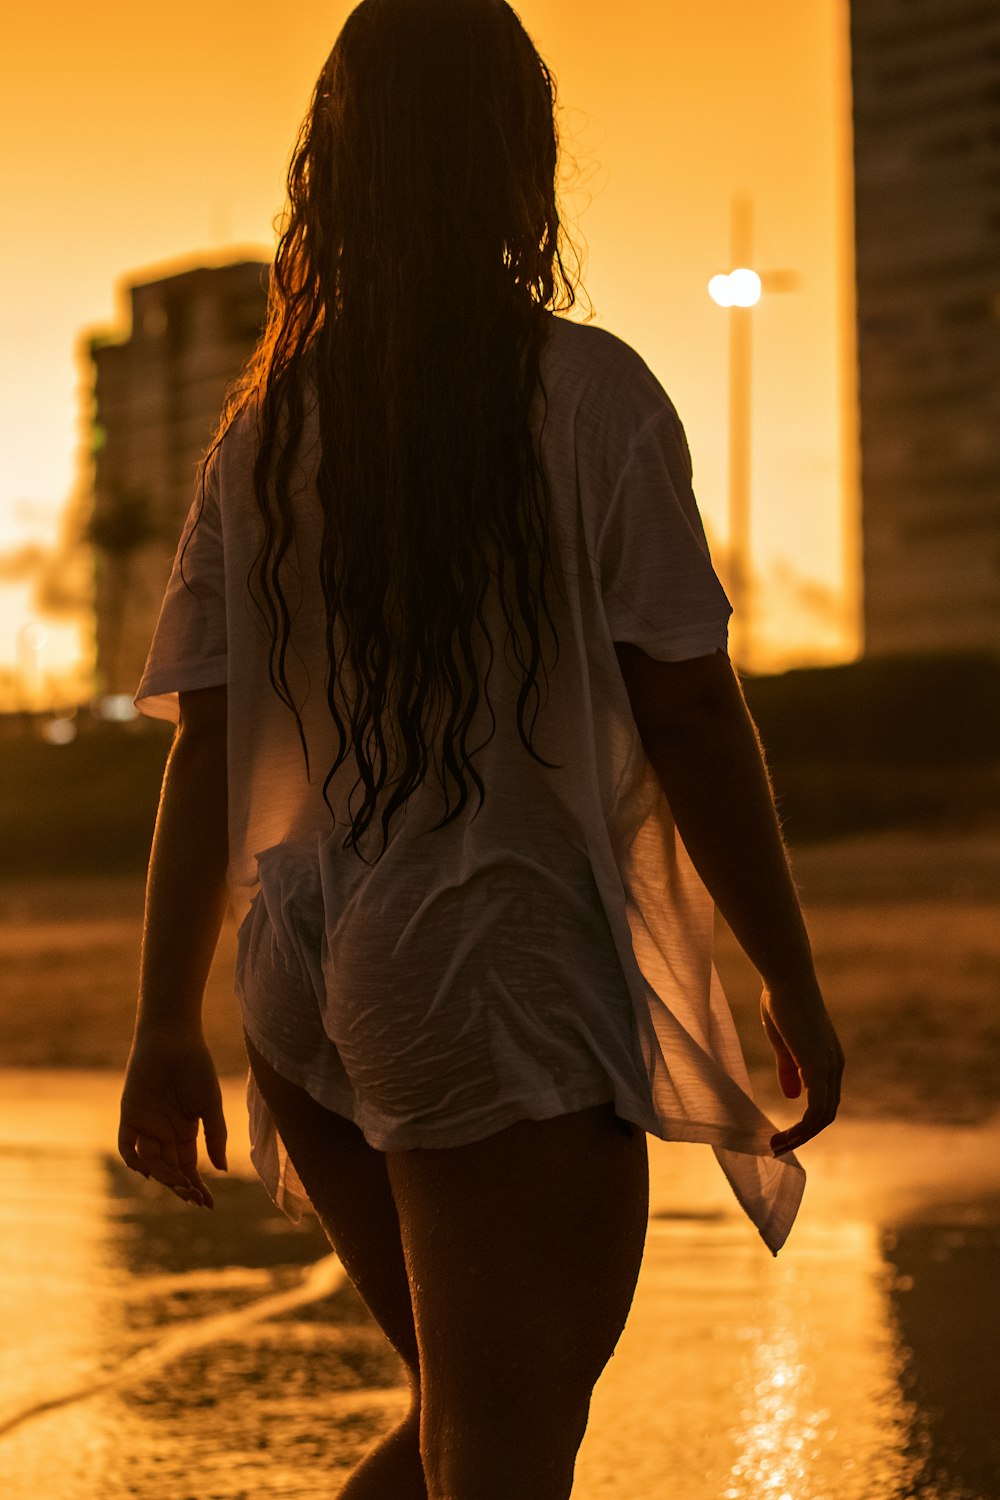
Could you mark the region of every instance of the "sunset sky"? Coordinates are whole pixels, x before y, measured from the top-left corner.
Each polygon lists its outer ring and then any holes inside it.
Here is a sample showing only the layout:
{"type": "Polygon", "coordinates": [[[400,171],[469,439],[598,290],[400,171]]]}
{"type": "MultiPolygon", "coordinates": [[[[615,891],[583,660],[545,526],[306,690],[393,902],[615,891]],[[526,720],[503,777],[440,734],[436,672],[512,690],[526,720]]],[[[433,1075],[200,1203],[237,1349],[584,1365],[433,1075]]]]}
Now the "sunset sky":
{"type": "MultiPolygon", "coordinates": [[[[716,554],[725,549],[727,505],[727,317],[707,294],[708,279],[729,267],[730,210],[735,192],[753,199],[755,269],[796,271],[797,289],[766,294],[753,313],[752,535],[759,581],[758,662],[762,668],[844,659],[858,652],[858,480],[847,0],[621,0],[525,0],[515,9],[557,78],[566,156],[563,195],[568,229],[584,253],[584,282],[600,324],[633,344],[663,383],[685,422],[694,461],[695,488],[716,554]]],[[[255,0],[149,8],[107,0],[94,6],[18,7],[8,19],[0,78],[3,201],[7,215],[2,254],[2,464],[0,468],[0,691],[10,707],[13,672],[26,672],[35,691],[74,691],[69,674],[91,651],[88,623],[43,618],[33,609],[30,548],[58,545],[61,515],[79,487],[89,379],[79,348],[83,333],[124,323],[125,284],[201,264],[273,255],[291,148],[318,73],[352,5],[299,0],[278,9],[255,0]],[[47,627],[45,644],[23,628],[34,619],[47,627]]]]}

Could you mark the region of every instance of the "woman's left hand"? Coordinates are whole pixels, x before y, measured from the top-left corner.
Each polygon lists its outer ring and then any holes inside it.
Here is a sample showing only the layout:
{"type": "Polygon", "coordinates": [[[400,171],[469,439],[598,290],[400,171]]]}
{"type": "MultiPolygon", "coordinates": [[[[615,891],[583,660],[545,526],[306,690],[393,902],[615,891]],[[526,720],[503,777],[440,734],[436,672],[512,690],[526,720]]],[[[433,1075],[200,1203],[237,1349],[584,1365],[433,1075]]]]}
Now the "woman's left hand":
{"type": "Polygon", "coordinates": [[[198,1173],[197,1148],[199,1121],[204,1121],[205,1144],[210,1162],[220,1170],[227,1170],[225,1151],[227,1136],[220,1085],[213,1060],[202,1036],[136,1032],[128,1061],[121,1100],[118,1146],[120,1157],[131,1168],[164,1184],[185,1201],[213,1208],[213,1197],[198,1173]]]}

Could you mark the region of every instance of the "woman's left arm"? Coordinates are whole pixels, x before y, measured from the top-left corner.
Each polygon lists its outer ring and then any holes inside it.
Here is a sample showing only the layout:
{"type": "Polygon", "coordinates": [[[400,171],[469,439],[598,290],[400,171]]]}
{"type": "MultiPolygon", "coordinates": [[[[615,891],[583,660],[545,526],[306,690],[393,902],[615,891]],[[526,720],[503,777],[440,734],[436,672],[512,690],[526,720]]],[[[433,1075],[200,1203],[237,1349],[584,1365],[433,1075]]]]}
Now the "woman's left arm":
{"type": "Polygon", "coordinates": [[[203,1119],[207,1152],[213,1165],[225,1171],[226,1130],[218,1078],[201,1029],[203,994],[227,906],[228,829],[225,686],[180,692],[180,723],[166,764],[148,871],[136,1021],[121,1102],[119,1153],[128,1166],[163,1183],[185,1200],[213,1207],[211,1195],[197,1171],[198,1122],[203,1119]]]}
{"type": "Polygon", "coordinates": [[[165,769],[147,877],[136,1030],[179,1035],[200,1034],[203,994],[227,906],[228,822],[226,744],[226,687],[220,686],[179,693],[181,720],[165,769]]]}

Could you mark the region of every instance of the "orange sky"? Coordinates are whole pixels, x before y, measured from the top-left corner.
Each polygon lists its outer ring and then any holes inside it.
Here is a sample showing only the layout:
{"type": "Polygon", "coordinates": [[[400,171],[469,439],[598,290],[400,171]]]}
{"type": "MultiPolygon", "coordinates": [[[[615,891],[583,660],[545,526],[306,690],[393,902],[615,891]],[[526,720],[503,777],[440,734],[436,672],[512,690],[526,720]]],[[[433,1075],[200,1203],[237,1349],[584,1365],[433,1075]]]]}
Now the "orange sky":
{"type": "MultiPolygon", "coordinates": [[[[707,295],[707,281],[728,265],[730,203],[735,191],[753,198],[755,269],[795,269],[799,289],[765,296],[754,312],[752,512],[755,561],[761,577],[759,666],[850,658],[858,651],[858,484],[847,0],[620,0],[527,0],[515,7],[558,80],[564,136],[583,170],[584,187],[566,198],[568,225],[586,254],[584,282],[602,324],[641,352],[678,406],[693,451],[695,490],[713,543],[724,546],[727,509],[727,316],[707,295]]],[[[10,581],[9,555],[32,542],[55,543],[60,514],[76,485],[84,423],[77,346],[82,330],[120,322],[123,282],[201,261],[273,255],[288,158],[319,70],[352,5],[305,0],[276,10],[255,0],[182,0],[157,8],[105,0],[96,6],[17,6],[7,23],[0,86],[2,198],[8,212],[0,287],[2,450],[0,470],[0,677],[31,662],[37,688],[61,675],[89,649],[87,629],[50,620],[46,644],[32,654],[20,632],[33,617],[30,581],[10,581]]]]}

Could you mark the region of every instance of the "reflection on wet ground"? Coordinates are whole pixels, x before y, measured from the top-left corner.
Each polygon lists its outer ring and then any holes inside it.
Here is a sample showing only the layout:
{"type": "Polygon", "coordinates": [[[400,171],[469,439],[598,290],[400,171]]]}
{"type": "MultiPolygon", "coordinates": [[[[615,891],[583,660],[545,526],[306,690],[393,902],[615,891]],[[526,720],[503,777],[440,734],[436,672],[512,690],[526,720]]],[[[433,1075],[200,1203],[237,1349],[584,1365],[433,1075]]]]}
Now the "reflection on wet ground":
{"type": "MultiPolygon", "coordinates": [[[[844,1123],[813,1145],[805,1204],[786,1250],[774,1261],[732,1204],[709,1151],[650,1142],[651,1212],[646,1254],[629,1324],[596,1392],[573,1500],[990,1500],[1000,1495],[995,1363],[1000,1317],[995,1291],[1000,1263],[1000,1123],[979,1130],[844,1123]]],[[[251,1173],[239,1132],[243,1079],[226,1080],[232,1172],[212,1179],[215,1213],[192,1209],[128,1172],[113,1153],[119,1079],[115,1074],[0,1074],[0,1326],[0,1466],[7,1500],[219,1500],[330,1497],[370,1445],[396,1422],[409,1403],[402,1367],[363,1307],[313,1220],[295,1228],[276,1212],[251,1173]]]]}
{"type": "Polygon", "coordinates": [[[21,1145],[0,1154],[4,1201],[2,1321],[7,1334],[0,1364],[0,1465],[7,1476],[6,1496],[58,1500],[110,1500],[135,1495],[154,1500],[228,1500],[232,1497],[330,1495],[332,1475],[348,1472],[408,1399],[397,1359],[363,1308],[315,1223],[298,1230],[277,1214],[255,1181],[223,1178],[216,1186],[216,1210],[197,1213],[109,1157],[78,1150],[34,1151],[21,1145]]]}

